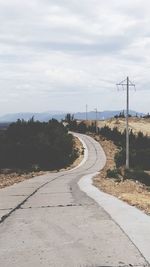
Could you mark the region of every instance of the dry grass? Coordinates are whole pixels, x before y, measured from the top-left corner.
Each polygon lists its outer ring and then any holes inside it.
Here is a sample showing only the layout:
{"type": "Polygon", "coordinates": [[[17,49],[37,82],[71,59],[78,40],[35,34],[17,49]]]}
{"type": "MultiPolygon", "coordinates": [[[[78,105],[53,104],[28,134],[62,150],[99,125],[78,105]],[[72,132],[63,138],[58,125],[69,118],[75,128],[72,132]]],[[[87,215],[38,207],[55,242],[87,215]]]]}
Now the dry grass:
{"type": "Polygon", "coordinates": [[[8,173],[2,174],[4,173],[0,173],[0,189],[5,187],[13,185],[13,184],[21,182],[25,180],[33,178],[33,177],[41,175],[47,173],[45,172],[39,171],[41,172],[34,172],[19,174],[16,172],[8,173]]]}
{"type": "MultiPolygon", "coordinates": [[[[129,118],[129,128],[132,129],[133,133],[137,134],[139,131],[143,132],[144,135],[146,135],[150,136],[150,119],[146,119],[133,117],[131,118],[129,118]]],[[[106,125],[112,129],[115,127],[117,127],[119,131],[123,132],[124,131],[126,126],[126,122],[125,119],[120,118],[118,119],[113,118],[111,119],[97,122],[99,127],[104,127],[106,125]]]]}
{"type": "MultiPolygon", "coordinates": [[[[144,135],[146,135],[150,136],[150,119],[146,119],[142,118],[131,117],[130,119],[129,117],[129,129],[132,129],[133,133],[137,134],[139,131],[143,132],[144,135]]],[[[116,127],[117,127],[120,132],[123,132],[125,130],[126,126],[126,120],[123,118],[117,118],[119,119],[111,118],[113,119],[102,120],[97,122],[97,126],[100,128],[104,127],[105,125],[112,129],[116,127]]],[[[89,126],[94,122],[95,124],[95,121],[90,121],[91,120],[87,121],[83,121],[89,126]]]]}

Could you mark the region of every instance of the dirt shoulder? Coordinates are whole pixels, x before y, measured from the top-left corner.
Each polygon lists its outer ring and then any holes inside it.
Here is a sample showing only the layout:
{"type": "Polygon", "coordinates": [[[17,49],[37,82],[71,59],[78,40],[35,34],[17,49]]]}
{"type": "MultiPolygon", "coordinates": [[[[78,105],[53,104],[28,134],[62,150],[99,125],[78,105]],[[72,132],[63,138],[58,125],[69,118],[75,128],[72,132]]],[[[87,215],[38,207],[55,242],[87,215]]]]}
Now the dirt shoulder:
{"type": "MultiPolygon", "coordinates": [[[[25,180],[33,178],[33,177],[43,175],[49,173],[48,171],[42,171],[36,172],[24,173],[10,172],[6,171],[5,173],[0,173],[0,189],[4,188],[5,187],[13,185],[13,184],[21,182],[25,180]]],[[[79,165],[82,160],[84,156],[84,152],[83,154],[84,149],[82,144],[79,140],[78,138],[74,137],[74,145],[75,147],[78,151],[78,156],[77,158],[71,165],[64,169],[59,170],[60,171],[67,170],[71,169],[79,165]]],[[[53,172],[57,172],[58,170],[53,171],[53,172]]]]}
{"type": "Polygon", "coordinates": [[[98,176],[94,178],[94,182],[93,180],[94,185],[104,192],[105,192],[119,198],[120,199],[124,201],[125,201],[131,205],[136,207],[142,210],[146,213],[150,215],[150,188],[148,188],[144,185],[138,182],[139,181],[127,180],[118,182],[117,180],[110,178],[107,177],[107,169],[111,169],[115,168],[114,157],[117,151],[117,148],[112,141],[105,140],[103,137],[96,137],[97,141],[99,141],[103,148],[106,154],[107,160],[106,164],[104,168],[98,176]]]}
{"type": "Polygon", "coordinates": [[[41,172],[36,172],[24,173],[20,173],[20,174],[16,172],[4,173],[0,173],[0,189],[4,188],[5,187],[10,186],[17,183],[21,182],[25,180],[33,178],[33,177],[42,175],[48,172],[44,172],[40,171],[41,172]]]}

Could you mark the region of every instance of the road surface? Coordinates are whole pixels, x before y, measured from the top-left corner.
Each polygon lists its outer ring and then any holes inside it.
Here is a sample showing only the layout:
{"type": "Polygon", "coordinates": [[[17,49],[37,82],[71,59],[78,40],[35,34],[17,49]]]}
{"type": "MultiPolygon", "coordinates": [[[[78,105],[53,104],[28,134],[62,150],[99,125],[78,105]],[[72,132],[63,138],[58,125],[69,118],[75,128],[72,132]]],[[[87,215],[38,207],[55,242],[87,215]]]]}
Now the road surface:
{"type": "Polygon", "coordinates": [[[106,212],[95,202],[84,193],[80,191],[77,182],[84,176],[99,171],[103,166],[105,162],[105,156],[99,144],[90,137],[80,135],[86,144],[88,151],[87,160],[78,168],[68,171],[53,173],[31,179],[4,189],[0,190],[0,214],[1,218],[0,229],[0,266],[5,267],[47,267],[51,266],[62,267],[74,267],[83,266],[87,267],[114,266],[148,266],[144,258],[133,244],[128,237],[106,212]]]}

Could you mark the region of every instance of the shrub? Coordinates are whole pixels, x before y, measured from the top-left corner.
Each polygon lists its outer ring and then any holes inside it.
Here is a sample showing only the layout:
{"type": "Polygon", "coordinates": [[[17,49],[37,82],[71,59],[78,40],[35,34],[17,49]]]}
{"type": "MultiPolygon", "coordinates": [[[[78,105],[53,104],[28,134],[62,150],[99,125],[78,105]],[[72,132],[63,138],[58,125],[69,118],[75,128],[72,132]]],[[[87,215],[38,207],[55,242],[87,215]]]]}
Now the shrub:
{"type": "Polygon", "coordinates": [[[117,169],[118,168],[121,166],[125,165],[126,155],[125,154],[125,150],[123,149],[121,150],[115,154],[115,158],[114,158],[117,169]]]}
{"type": "MultiPolygon", "coordinates": [[[[131,132],[130,130],[130,137],[129,135],[130,145],[130,157],[129,162],[130,160],[130,165],[133,169],[138,167],[142,169],[149,170],[150,168],[150,160],[149,162],[150,154],[150,137],[146,136],[144,136],[142,132],[139,132],[138,135],[133,134],[132,130],[131,132]]],[[[125,165],[126,153],[126,131],[122,132],[124,133],[119,132],[117,128],[115,128],[111,130],[109,127],[105,126],[100,130],[100,134],[106,138],[113,141],[120,149],[120,151],[116,154],[115,158],[116,166],[119,167],[125,165]]]]}
{"type": "Polygon", "coordinates": [[[107,172],[107,177],[110,178],[117,178],[115,179],[119,178],[119,174],[117,169],[108,169],[107,172]]]}
{"type": "Polygon", "coordinates": [[[125,170],[125,178],[128,179],[137,180],[142,183],[148,186],[150,186],[150,175],[145,172],[142,170],[125,170]]]}
{"type": "Polygon", "coordinates": [[[56,120],[51,119],[48,123],[36,121],[35,122],[33,118],[27,122],[19,119],[16,123],[12,123],[7,130],[0,134],[0,168],[8,168],[15,169],[13,168],[25,169],[29,169],[31,170],[36,168],[41,169],[48,169],[46,170],[54,169],[58,169],[66,166],[72,162],[77,155],[76,151],[74,148],[74,143],[72,135],[69,134],[64,126],[56,120]]]}

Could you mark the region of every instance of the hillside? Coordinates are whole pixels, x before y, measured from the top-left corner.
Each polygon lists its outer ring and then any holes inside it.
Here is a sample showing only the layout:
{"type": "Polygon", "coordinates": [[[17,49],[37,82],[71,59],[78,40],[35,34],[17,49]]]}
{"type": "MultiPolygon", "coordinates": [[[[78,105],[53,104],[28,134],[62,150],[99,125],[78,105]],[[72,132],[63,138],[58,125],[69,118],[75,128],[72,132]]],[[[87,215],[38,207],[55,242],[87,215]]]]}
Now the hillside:
{"type": "MultiPolygon", "coordinates": [[[[133,129],[131,130],[135,133],[138,133],[139,131],[143,132],[144,135],[146,135],[150,136],[150,119],[146,119],[133,117],[131,118],[129,118],[129,129],[133,129]]],[[[112,129],[115,127],[117,127],[122,133],[125,129],[126,125],[126,120],[122,118],[117,119],[113,118],[113,119],[104,120],[102,121],[98,121],[98,127],[104,127],[106,125],[112,129]]]]}

